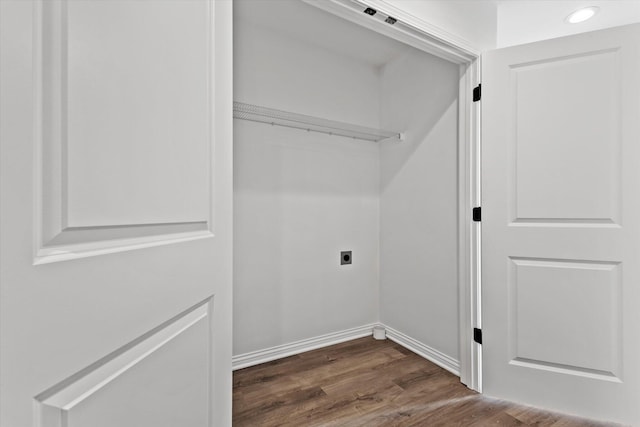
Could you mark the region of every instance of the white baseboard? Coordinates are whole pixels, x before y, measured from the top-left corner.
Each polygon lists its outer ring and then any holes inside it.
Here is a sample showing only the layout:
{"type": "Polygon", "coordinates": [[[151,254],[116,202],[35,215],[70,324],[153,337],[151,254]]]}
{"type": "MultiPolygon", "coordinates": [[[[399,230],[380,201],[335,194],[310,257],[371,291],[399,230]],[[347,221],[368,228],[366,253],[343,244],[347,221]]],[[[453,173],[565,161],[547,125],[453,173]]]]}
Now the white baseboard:
{"type": "Polygon", "coordinates": [[[371,324],[327,334],[265,349],[238,355],[232,357],[232,369],[236,370],[248,367],[305,352],[359,338],[372,335],[374,324],[371,324]]]}
{"type": "Polygon", "coordinates": [[[459,361],[412,338],[398,331],[383,324],[371,324],[362,326],[315,337],[248,353],[232,356],[232,369],[236,370],[283,358],[359,338],[372,335],[373,327],[378,326],[385,328],[387,338],[456,375],[460,377],[460,366],[459,361]]]}
{"type": "Polygon", "coordinates": [[[454,359],[447,355],[424,344],[390,327],[381,324],[386,330],[386,334],[387,338],[443,368],[459,377],[460,375],[460,365],[459,361],[454,359]]]}

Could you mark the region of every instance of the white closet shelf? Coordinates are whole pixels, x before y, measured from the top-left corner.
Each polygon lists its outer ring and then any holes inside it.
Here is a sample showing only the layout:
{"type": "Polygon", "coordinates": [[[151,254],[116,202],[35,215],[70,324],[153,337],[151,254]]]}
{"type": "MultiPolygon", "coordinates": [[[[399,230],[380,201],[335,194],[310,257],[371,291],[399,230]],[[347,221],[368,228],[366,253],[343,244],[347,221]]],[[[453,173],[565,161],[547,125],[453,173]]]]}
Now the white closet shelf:
{"type": "Polygon", "coordinates": [[[234,102],[234,118],[281,126],[334,135],[375,142],[380,142],[386,140],[394,140],[399,141],[403,139],[403,133],[366,127],[322,118],[289,112],[255,105],[238,102],[234,102]]]}

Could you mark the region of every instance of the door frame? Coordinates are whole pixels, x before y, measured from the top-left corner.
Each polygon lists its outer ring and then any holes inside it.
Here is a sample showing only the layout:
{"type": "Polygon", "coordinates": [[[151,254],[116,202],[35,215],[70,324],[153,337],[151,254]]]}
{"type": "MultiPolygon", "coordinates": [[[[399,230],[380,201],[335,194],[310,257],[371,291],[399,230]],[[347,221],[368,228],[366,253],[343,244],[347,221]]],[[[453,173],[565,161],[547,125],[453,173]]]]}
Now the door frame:
{"type": "Polygon", "coordinates": [[[468,387],[478,392],[482,392],[482,354],[480,345],[474,342],[473,329],[481,327],[481,245],[480,222],[472,221],[472,208],[481,204],[480,143],[481,107],[479,102],[473,102],[473,90],[481,81],[480,53],[464,40],[437,27],[382,0],[326,0],[322,2],[302,0],[306,3],[430,54],[442,58],[459,66],[458,131],[458,289],[460,381],[468,387]],[[372,16],[362,12],[368,7],[378,12],[372,16]],[[396,20],[392,25],[384,21],[389,16],[396,20]]]}

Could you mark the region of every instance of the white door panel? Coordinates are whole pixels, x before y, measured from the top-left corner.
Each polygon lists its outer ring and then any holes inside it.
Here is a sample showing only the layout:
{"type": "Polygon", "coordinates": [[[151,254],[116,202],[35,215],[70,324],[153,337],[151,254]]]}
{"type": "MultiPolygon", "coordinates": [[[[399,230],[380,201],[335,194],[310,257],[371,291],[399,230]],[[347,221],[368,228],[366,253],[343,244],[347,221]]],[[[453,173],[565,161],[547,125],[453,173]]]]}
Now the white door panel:
{"type": "MultiPolygon", "coordinates": [[[[55,40],[54,33],[63,33],[59,43],[44,43],[44,56],[62,68],[53,72],[45,63],[45,75],[61,76],[47,87],[55,96],[57,83],[64,86],[64,95],[51,106],[45,101],[45,114],[61,119],[62,143],[66,150],[66,223],[70,227],[206,221],[209,209],[208,196],[210,93],[209,55],[210,1],[158,1],[151,7],[145,2],[134,1],[98,2],[44,2],[45,40],[55,40]]],[[[53,133],[45,129],[45,137],[53,133]]]]}
{"type": "Polygon", "coordinates": [[[564,223],[607,222],[615,223],[619,214],[619,169],[620,151],[619,125],[620,81],[616,72],[620,70],[617,49],[584,53],[579,56],[562,57],[511,66],[510,76],[514,110],[512,139],[516,141],[515,160],[511,183],[514,194],[514,222],[549,221],[564,223]],[[567,158],[580,153],[579,167],[567,167],[567,158]]]}
{"type": "Polygon", "coordinates": [[[209,366],[211,300],[180,316],[102,360],[75,378],[71,378],[35,397],[37,409],[40,415],[39,426],[58,426],[61,419],[66,419],[66,426],[85,426],[98,427],[117,426],[121,427],[152,426],[208,426],[209,409],[208,398],[209,379],[207,373],[209,366]]]}
{"type": "Polygon", "coordinates": [[[640,172],[640,26],[634,25],[492,51],[483,58],[483,145],[482,149],[483,191],[483,389],[487,394],[601,419],[640,423],[640,372],[637,362],[640,358],[640,309],[640,172]]]}
{"type": "Polygon", "coordinates": [[[231,426],[231,400],[232,82],[231,1],[25,0],[4,0],[0,2],[1,201],[0,206],[0,423],[1,427],[100,426],[231,426]]]}

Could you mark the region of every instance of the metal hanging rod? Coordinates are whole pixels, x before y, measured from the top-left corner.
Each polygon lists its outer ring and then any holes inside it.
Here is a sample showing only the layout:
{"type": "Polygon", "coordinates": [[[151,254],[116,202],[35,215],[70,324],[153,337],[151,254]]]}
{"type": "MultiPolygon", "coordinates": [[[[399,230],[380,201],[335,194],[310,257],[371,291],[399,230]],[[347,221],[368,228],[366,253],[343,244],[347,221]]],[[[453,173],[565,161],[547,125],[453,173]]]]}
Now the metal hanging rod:
{"type": "Polygon", "coordinates": [[[260,106],[238,102],[234,102],[233,114],[234,118],[281,126],[334,135],[375,142],[379,142],[387,140],[392,140],[399,141],[403,139],[403,134],[399,132],[388,131],[372,128],[305,115],[260,106]]]}

